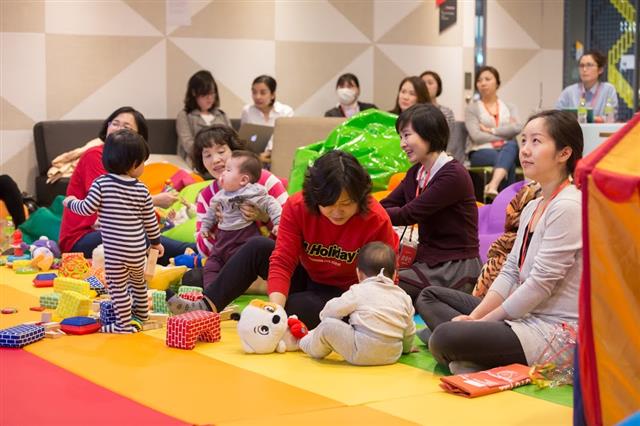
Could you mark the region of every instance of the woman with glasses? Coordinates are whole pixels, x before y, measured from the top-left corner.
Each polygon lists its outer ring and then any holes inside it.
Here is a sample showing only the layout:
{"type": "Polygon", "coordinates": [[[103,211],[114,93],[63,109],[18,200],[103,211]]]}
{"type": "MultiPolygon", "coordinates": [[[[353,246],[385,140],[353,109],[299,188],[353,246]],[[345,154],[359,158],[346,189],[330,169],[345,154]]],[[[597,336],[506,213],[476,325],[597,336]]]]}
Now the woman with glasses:
{"type": "Polygon", "coordinates": [[[200,130],[213,124],[223,124],[230,126],[229,120],[224,112],[220,108],[220,99],[217,85],[211,73],[206,70],[200,70],[193,75],[189,79],[184,101],[184,108],[179,113],[176,120],[176,127],[178,138],[178,149],[177,153],[186,161],[190,161],[191,150],[193,146],[195,136],[200,130]]]}
{"type": "Polygon", "coordinates": [[[608,101],[613,109],[614,117],[618,106],[618,99],[615,87],[611,84],[607,82],[601,82],[599,78],[603,75],[607,60],[603,54],[596,50],[590,50],[583,54],[579,61],[579,70],[580,82],[570,85],[564,89],[556,103],[556,109],[577,109],[582,99],[584,99],[587,107],[593,110],[594,120],[599,121],[605,116],[605,107],[608,101]]]}
{"type": "MultiPolygon", "coordinates": [[[[96,141],[97,145],[87,150],[81,157],[70,179],[66,194],[68,196],[74,196],[79,199],[83,199],[87,196],[90,186],[96,178],[106,173],[102,160],[103,148],[107,136],[121,129],[127,129],[137,133],[147,140],[149,135],[146,121],[143,115],[132,107],[125,106],[117,109],[104,121],[96,141]]],[[[80,216],[64,208],[60,232],[59,245],[63,252],[82,252],[86,258],[92,257],[92,251],[103,242],[97,221],[97,215],[87,216],[80,216]]],[[[161,237],[161,242],[165,249],[163,257],[159,259],[158,263],[166,265],[170,258],[184,253],[185,249],[189,247],[195,249],[195,244],[182,243],[165,237],[161,237]]],[[[176,196],[168,192],[163,192],[152,197],[154,205],[163,208],[168,208],[177,200],[176,196]]]]}

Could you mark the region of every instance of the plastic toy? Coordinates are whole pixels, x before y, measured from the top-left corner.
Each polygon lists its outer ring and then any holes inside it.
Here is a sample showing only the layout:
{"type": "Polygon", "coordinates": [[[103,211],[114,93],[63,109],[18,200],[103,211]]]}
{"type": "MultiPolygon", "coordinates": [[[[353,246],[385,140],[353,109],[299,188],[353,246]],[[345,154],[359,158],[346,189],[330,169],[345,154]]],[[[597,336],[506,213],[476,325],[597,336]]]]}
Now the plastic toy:
{"type": "Polygon", "coordinates": [[[188,268],[185,266],[178,266],[170,267],[172,266],[163,267],[157,264],[155,274],[148,282],[148,288],[153,289],[162,290],[166,290],[171,284],[178,283],[188,268]]]}
{"type": "Polygon", "coordinates": [[[306,326],[294,316],[288,318],[283,307],[277,304],[254,299],[242,311],[237,328],[243,348],[246,353],[252,353],[265,354],[275,352],[295,351],[299,349],[298,345],[299,339],[308,333],[306,326]]]}
{"type": "Polygon", "coordinates": [[[21,348],[31,343],[33,343],[44,338],[45,334],[45,329],[42,325],[28,324],[24,324],[0,330],[0,346],[5,347],[21,348]]]}
{"type": "Polygon", "coordinates": [[[194,311],[174,316],[168,318],[167,323],[166,345],[170,347],[192,350],[195,347],[196,341],[215,342],[219,341],[221,337],[220,330],[220,319],[217,313],[205,311],[194,311]]]}
{"type": "Polygon", "coordinates": [[[34,258],[33,253],[34,250],[42,247],[47,249],[50,251],[54,258],[61,258],[61,251],[58,245],[54,240],[50,240],[47,236],[41,236],[38,240],[34,241],[29,248],[34,258]]]}
{"type": "Polygon", "coordinates": [[[58,276],[54,273],[46,273],[42,274],[38,274],[33,280],[33,285],[36,287],[53,287],[53,283],[54,279],[58,276]]]}
{"type": "Polygon", "coordinates": [[[206,261],[206,257],[196,253],[191,249],[187,249],[183,255],[180,255],[170,259],[170,264],[177,266],[185,266],[191,269],[194,268],[199,268],[203,267],[206,261]]]}
{"type": "Polygon", "coordinates": [[[0,311],[2,314],[13,314],[18,312],[17,308],[9,307],[8,308],[4,308],[1,310],[0,311]]]}
{"type": "Polygon", "coordinates": [[[68,277],[78,279],[84,279],[90,275],[91,275],[89,262],[85,259],[83,253],[63,253],[59,271],[60,276],[68,277]]]}
{"type": "Polygon", "coordinates": [[[25,251],[29,246],[24,243],[23,239],[22,232],[17,228],[12,235],[12,240],[11,247],[13,248],[13,252],[14,256],[20,257],[24,255],[25,251]]]}

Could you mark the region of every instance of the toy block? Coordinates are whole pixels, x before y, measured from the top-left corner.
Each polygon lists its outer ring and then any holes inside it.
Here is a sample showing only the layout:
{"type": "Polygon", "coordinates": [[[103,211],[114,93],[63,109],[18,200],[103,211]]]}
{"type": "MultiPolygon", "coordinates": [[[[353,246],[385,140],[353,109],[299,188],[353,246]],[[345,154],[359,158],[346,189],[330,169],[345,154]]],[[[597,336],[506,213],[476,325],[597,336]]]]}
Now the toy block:
{"type": "Polygon", "coordinates": [[[114,323],[116,320],[116,316],[112,301],[101,301],[100,304],[100,320],[103,325],[108,325],[114,323]]]}
{"type": "Polygon", "coordinates": [[[215,342],[219,341],[221,337],[220,330],[220,316],[216,313],[201,310],[186,313],[170,317],[167,322],[167,326],[166,345],[170,347],[192,350],[195,347],[196,341],[215,342]]]}
{"type": "Polygon", "coordinates": [[[5,347],[20,348],[44,338],[45,334],[45,330],[43,326],[30,324],[26,325],[24,324],[1,330],[0,331],[0,346],[5,347]]]}
{"type": "Polygon", "coordinates": [[[45,328],[45,331],[56,331],[60,329],[60,322],[45,322],[47,323],[38,324],[45,328]]]}
{"type": "Polygon", "coordinates": [[[41,306],[36,306],[34,307],[33,307],[28,308],[32,311],[41,312],[45,310],[47,308],[45,308],[41,306]]]}
{"type": "Polygon", "coordinates": [[[60,324],[60,327],[62,331],[68,334],[81,335],[93,333],[97,332],[101,327],[101,323],[92,318],[84,316],[75,316],[64,319],[60,324]]]}
{"type": "Polygon", "coordinates": [[[53,285],[53,280],[58,276],[54,273],[41,273],[36,276],[33,280],[33,285],[36,287],[52,287],[53,285]]]}
{"type": "Polygon", "coordinates": [[[7,263],[11,265],[12,265],[17,261],[28,261],[29,264],[32,256],[28,253],[25,254],[21,256],[11,255],[7,256],[7,263]]]}
{"type": "Polygon", "coordinates": [[[142,323],[142,330],[145,331],[151,330],[158,329],[163,327],[163,324],[161,322],[153,320],[148,320],[142,323]]]}
{"type": "Polygon", "coordinates": [[[190,292],[188,293],[184,293],[179,295],[180,298],[191,301],[196,301],[200,300],[204,297],[202,293],[194,292],[190,292]]]}
{"type": "Polygon", "coordinates": [[[150,314],[149,312],[149,320],[158,322],[164,325],[166,324],[169,317],[169,315],[164,313],[155,313],[151,312],[150,314]]]}
{"type": "Polygon", "coordinates": [[[149,253],[144,274],[146,280],[151,280],[155,275],[155,270],[159,254],[159,250],[151,248],[149,249],[149,253]]]}
{"type": "Polygon", "coordinates": [[[194,292],[199,293],[203,293],[203,288],[194,286],[183,285],[178,288],[178,295],[182,295],[182,294],[194,292]]]}
{"type": "Polygon", "coordinates": [[[85,295],[70,290],[62,292],[55,314],[56,316],[63,319],[65,318],[79,316],[86,316],[89,314],[91,306],[91,300],[85,295]]]}
{"type": "Polygon", "coordinates": [[[100,279],[95,276],[91,276],[85,279],[89,283],[90,289],[95,291],[98,296],[102,295],[107,294],[107,290],[106,288],[100,279]]]}
{"type": "Polygon", "coordinates": [[[9,307],[5,308],[2,308],[0,311],[3,314],[13,314],[18,312],[17,308],[9,307]]]}
{"type": "Polygon", "coordinates": [[[90,275],[90,266],[83,253],[63,253],[60,265],[58,272],[60,276],[68,277],[78,279],[84,279],[90,275]]]}
{"type": "Polygon", "coordinates": [[[60,330],[52,330],[50,331],[45,331],[45,338],[49,338],[54,339],[59,338],[67,334],[65,333],[60,330]]]}
{"type": "Polygon", "coordinates": [[[67,277],[58,277],[54,279],[54,287],[53,285],[54,292],[61,293],[65,291],[73,291],[84,295],[90,298],[96,297],[96,291],[92,290],[90,283],[84,280],[67,277]]]}
{"type": "Polygon", "coordinates": [[[220,312],[219,313],[221,322],[222,321],[226,321],[231,319],[231,315],[234,313],[238,311],[238,305],[234,304],[230,305],[228,305],[225,309],[220,312]]]}
{"type": "Polygon", "coordinates": [[[153,293],[152,298],[152,311],[156,313],[162,313],[167,314],[169,311],[168,306],[166,302],[166,292],[157,290],[153,293]]]}
{"type": "Polygon", "coordinates": [[[60,298],[60,294],[58,293],[50,293],[42,295],[39,297],[40,305],[46,308],[56,309],[60,298]]]}
{"type": "Polygon", "coordinates": [[[48,323],[52,321],[52,313],[50,312],[42,312],[40,321],[43,323],[48,323]]]}
{"type": "Polygon", "coordinates": [[[31,260],[29,259],[14,259],[12,263],[12,267],[14,270],[22,268],[30,267],[31,265],[31,260]]]}

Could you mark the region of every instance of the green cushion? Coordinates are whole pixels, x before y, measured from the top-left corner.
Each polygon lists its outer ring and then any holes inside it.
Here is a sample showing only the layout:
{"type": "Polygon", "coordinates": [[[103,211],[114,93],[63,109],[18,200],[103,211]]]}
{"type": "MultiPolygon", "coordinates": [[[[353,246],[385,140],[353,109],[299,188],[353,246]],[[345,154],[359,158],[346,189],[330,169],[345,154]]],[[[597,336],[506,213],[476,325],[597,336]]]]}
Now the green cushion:
{"type": "Polygon", "coordinates": [[[29,219],[19,226],[19,228],[23,233],[23,239],[25,243],[30,244],[42,236],[46,236],[51,240],[58,242],[61,223],[61,216],[55,214],[47,208],[40,208],[30,215],[29,219]]]}
{"type": "Polygon", "coordinates": [[[195,243],[195,228],[196,218],[194,217],[181,224],[162,233],[162,235],[168,238],[179,241],[189,243],[195,243]]]}

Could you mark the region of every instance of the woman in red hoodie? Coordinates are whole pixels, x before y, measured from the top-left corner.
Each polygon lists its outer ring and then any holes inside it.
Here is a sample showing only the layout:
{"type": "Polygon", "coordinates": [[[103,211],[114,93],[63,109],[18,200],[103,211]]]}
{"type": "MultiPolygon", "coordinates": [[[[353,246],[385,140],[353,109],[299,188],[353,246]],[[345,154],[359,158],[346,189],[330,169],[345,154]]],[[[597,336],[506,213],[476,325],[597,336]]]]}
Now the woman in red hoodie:
{"type": "Polygon", "coordinates": [[[276,242],[263,237],[257,237],[248,241],[222,269],[216,281],[207,288],[204,299],[198,302],[185,301],[168,292],[168,303],[172,313],[178,313],[199,309],[220,310],[245,291],[258,276],[266,278],[270,301],[283,305],[288,314],[295,314],[311,329],[319,323],[319,313],[327,301],[340,295],[357,281],[356,260],[360,248],[369,242],[381,241],[396,249],[398,241],[388,216],[380,204],[371,197],[371,180],[368,174],[351,154],[335,150],[322,155],[307,172],[302,191],[290,197],[283,209],[276,242]]]}

